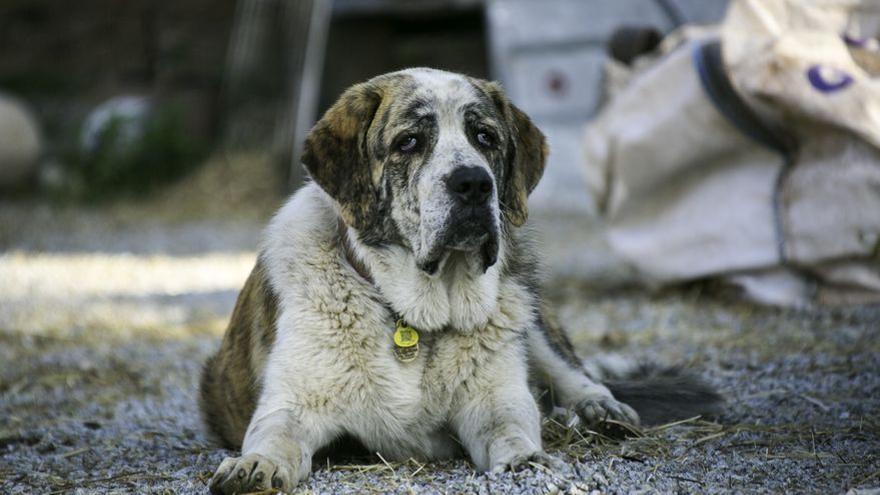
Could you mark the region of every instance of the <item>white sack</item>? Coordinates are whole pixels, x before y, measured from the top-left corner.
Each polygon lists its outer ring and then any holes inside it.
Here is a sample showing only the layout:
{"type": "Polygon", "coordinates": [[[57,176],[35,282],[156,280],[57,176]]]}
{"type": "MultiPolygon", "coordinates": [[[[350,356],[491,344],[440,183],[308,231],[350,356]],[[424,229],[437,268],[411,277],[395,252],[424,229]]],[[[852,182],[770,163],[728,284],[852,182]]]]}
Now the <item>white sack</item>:
{"type": "Polygon", "coordinates": [[[762,299],[775,304],[798,304],[817,295],[819,286],[880,293],[877,281],[880,270],[880,115],[880,59],[876,39],[880,2],[847,0],[734,0],[720,30],[725,66],[735,92],[768,126],[781,128],[798,146],[790,159],[750,137],[751,129],[741,129],[707,92],[695,64],[695,54],[712,33],[685,38],[651,64],[637,63],[625,86],[609,93],[615,94],[585,134],[586,174],[598,209],[607,221],[609,244],[651,285],[734,274],[739,284],[762,299]]]}

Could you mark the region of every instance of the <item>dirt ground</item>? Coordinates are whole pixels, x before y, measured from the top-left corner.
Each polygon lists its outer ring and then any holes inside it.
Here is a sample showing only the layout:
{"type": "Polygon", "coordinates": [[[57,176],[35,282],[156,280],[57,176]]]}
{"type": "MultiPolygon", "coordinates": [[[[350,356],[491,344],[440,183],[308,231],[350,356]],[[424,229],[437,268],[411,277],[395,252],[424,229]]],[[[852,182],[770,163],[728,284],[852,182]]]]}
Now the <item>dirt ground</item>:
{"type": "MultiPolygon", "coordinates": [[[[0,202],[0,493],[203,493],[214,468],[227,453],[211,444],[200,423],[196,405],[196,386],[201,363],[217,346],[238,291],[254,261],[260,229],[279,200],[263,194],[227,192],[227,209],[212,210],[210,197],[197,214],[174,208],[190,195],[172,191],[159,200],[109,207],[66,207],[37,202],[0,202]]],[[[592,431],[567,429],[549,418],[545,427],[548,450],[566,461],[567,469],[553,473],[539,467],[497,475],[478,473],[465,461],[387,464],[379,460],[316,465],[310,480],[300,488],[303,493],[667,493],[771,492],[856,493],[880,486],[880,307],[797,310],[762,308],[709,294],[697,286],[652,293],[626,285],[627,273],[603,249],[591,220],[538,215],[535,219],[541,233],[548,265],[547,290],[582,355],[611,352],[691,365],[700,369],[728,398],[723,416],[710,420],[698,418],[642,431],[622,441],[592,431]]],[[[209,191],[215,191],[210,178],[195,178],[209,191]]]]}

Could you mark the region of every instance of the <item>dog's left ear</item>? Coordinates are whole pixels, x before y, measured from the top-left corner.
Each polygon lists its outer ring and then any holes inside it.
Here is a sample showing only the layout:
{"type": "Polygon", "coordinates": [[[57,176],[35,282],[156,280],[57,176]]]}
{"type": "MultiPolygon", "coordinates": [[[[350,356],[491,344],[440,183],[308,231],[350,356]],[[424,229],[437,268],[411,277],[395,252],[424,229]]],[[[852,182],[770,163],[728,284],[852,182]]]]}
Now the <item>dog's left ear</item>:
{"type": "Polygon", "coordinates": [[[544,171],[548,150],[545,137],[541,131],[534,125],[526,114],[510,102],[499,83],[473,79],[474,85],[490,97],[507,124],[510,136],[507,152],[507,168],[505,172],[505,179],[500,192],[500,198],[505,215],[514,226],[522,226],[528,218],[527,198],[539,181],[544,171]]]}
{"type": "Polygon", "coordinates": [[[355,85],[344,92],[337,101],[322,117],[306,137],[302,161],[314,181],[340,205],[341,214],[345,223],[359,229],[366,229],[375,219],[376,194],[372,179],[372,166],[367,149],[367,132],[382,100],[382,91],[379,85],[368,82],[355,85]]]}

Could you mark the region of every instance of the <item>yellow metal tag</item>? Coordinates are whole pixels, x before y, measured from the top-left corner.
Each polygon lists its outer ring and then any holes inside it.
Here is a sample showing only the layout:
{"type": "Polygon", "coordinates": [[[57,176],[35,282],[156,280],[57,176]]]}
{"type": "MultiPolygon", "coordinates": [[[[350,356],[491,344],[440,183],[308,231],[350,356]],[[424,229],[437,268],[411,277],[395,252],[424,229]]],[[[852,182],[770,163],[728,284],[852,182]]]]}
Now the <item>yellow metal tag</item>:
{"type": "Polygon", "coordinates": [[[418,344],[419,338],[418,332],[413,328],[409,326],[401,319],[399,319],[396,324],[396,330],[394,334],[394,342],[397,347],[412,347],[418,344]]]}
{"type": "Polygon", "coordinates": [[[403,362],[408,362],[413,360],[417,357],[419,350],[418,341],[419,343],[419,336],[417,330],[409,326],[401,319],[396,322],[396,329],[394,333],[393,338],[395,345],[394,352],[396,357],[403,362]]]}

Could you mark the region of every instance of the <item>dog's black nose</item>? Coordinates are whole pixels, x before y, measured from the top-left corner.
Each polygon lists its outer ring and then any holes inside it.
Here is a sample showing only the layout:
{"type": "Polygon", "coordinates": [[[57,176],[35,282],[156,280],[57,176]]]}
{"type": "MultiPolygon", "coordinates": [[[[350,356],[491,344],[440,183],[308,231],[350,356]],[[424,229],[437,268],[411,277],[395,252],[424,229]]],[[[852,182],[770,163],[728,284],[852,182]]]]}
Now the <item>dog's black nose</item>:
{"type": "Polygon", "coordinates": [[[453,171],[447,179],[447,186],[452,195],[464,204],[468,205],[477,206],[485,204],[492,192],[493,187],[491,175],[484,168],[478,167],[460,167],[453,171]]]}

